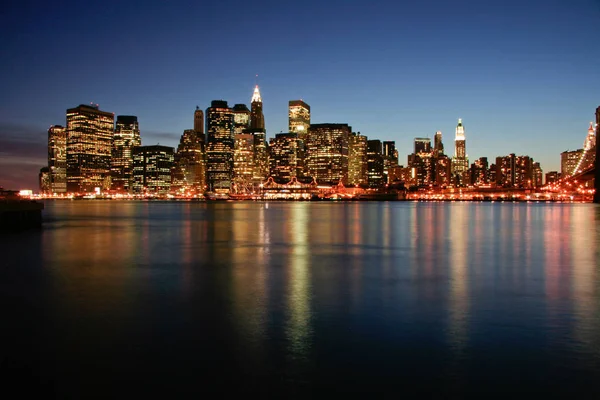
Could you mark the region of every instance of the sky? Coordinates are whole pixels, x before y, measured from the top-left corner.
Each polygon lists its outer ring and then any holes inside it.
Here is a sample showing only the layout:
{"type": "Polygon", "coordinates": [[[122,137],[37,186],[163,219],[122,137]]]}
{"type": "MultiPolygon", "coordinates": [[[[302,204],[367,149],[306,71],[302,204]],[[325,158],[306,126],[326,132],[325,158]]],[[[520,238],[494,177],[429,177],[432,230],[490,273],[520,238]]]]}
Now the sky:
{"type": "Polygon", "coordinates": [[[206,109],[215,98],[249,105],[255,83],[260,85],[268,138],[287,130],[287,101],[299,98],[310,104],[312,123],[347,123],[370,139],[395,140],[402,165],[412,150],[414,137],[431,137],[440,129],[447,154],[453,155],[454,131],[458,118],[463,118],[470,161],[485,156],[492,163],[497,155],[528,155],[540,162],[544,172],[560,169],[560,152],[581,148],[600,98],[600,0],[522,0],[484,1],[476,0],[364,1],[342,0],[266,1],[46,1],[10,0],[0,11],[0,94],[0,187],[38,190],[38,170],[47,164],[47,129],[52,125],[65,125],[66,109],[82,104],[97,103],[103,111],[138,116],[143,143],[176,146],[184,129],[192,128],[195,106],[206,109]]]}

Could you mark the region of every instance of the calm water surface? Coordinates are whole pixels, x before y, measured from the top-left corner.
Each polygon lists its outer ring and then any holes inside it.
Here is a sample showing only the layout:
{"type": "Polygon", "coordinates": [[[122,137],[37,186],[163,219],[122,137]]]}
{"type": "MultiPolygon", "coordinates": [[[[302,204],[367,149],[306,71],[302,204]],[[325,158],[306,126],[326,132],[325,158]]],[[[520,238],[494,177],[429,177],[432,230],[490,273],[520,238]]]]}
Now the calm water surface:
{"type": "Polygon", "coordinates": [[[579,398],[600,398],[600,207],[592,205],[470,203],[205,203],[86,201],[46,202],[44,228],[38,231],[0,236],[1,379],[24,394],[42,393],[59,398],[119,398],[158,395],[173,397],[224,396],[242,391],[276,398],[348,393],[398,398],[406,394],[475,396],[502,393],[513,397],[578,394],[579,398]]]}

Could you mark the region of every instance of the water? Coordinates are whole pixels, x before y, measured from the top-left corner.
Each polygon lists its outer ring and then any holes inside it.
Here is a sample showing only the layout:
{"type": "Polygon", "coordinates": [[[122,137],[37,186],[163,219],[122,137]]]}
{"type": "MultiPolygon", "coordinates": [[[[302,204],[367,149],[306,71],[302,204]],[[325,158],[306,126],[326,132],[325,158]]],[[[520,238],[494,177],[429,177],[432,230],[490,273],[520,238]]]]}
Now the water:
{"type": "Polygon", "coordinates": [[[247,202],[200,203],[89,201],[47,202],[43,230],[0,236],[1,379],[24,395],[34,393],[59,398],[121,398],[154,395],[173,397],[223,396],[242,392],[272,398],[356,394],[373,397],[406,395],[475,397],[492,394],[522,397],[532,394],[600,398],[600,207],[592,205],[469,203],[273,203],[247,202]]]}

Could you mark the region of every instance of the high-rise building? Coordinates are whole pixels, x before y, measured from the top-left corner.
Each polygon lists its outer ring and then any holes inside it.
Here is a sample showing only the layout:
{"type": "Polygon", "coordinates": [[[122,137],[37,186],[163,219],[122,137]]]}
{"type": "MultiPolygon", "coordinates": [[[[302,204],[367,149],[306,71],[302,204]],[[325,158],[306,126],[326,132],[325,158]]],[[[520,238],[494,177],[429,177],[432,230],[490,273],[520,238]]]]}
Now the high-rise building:
{"type": "Polygon", "coordinates": [[[532,188],[534,183],[533,178],[533,160],[531,157],[524,155],[526,156],[517,156],[515,159],[515,172],[514,185],[519,188],[532,188]]]}
{"type": "Polygon", "coordinates": [[[431,145],[431,139],[427,138],[414,138],[414,153],[408,156],[408,167],[412,169],[412,182],[417,186],[426,186],[434,184],[436,160],[433,157],[431,145]]]}
{"type": "Polygon", "coordinates": [[[545,174],[545,184],[549,184],[554,182],[560,179],[560,173],[557,171],[550,171],[545,174]]]}
{"type": "Polygon", "coordinates": [[[254,137],[254,175],[253,179],[257,182],[261,182],[267,178],[269,173],[268,152],[266,138],[265,122],[263,112],[263,104],[258,85],[256,85],[251,101],[250,127],[249,131],[254,137]]]}
{"type": "Polygon", "coordinates": [[[384,174],[384,159],[382,142],[379,140],[367,140],[367,178],[368,186],[372,188],[378,188],[383,186],[386,184],[387,180],[384,174]]]}
{"type": "Polygon", "coordinates": [[[477,187],[488,185],[489,181],[489,174],[488,161],[487,157],[480,157],[471,165],[470,172],[470,184],[477,187]]]}
{"type": "Polygon", "coordinates": [[[298,176],[298,149],[299,141],[297,133],[281,133],[270,139],[269,150],[270,176],[280,181],[289,181],[294,177],[298,176]]]}
{"type": "Polygon", "coordinates": [[[251,185],[254,177],[254,136],[246,130],[245,133],[236,133],[234,136],[234,164],[233,175],[238,184],[247,185],[251,185]]]}
{"type": "Polygon", "coordinates": [[[310,125],[310,106],[301,100],[290,100],[289,103],[288,113],[289,119],[289,133],[298,133],[298,138],[304,141],[308,132],[310,125]]]}
{"type": "Polygon", "coordinates": [[[467,179],[465,179],[468,173],[469,166],[468,157],[466,151],[466,145],[465,130],[461,118],[459,118],[455,133],[455,154],[452,161],[452,173],[454,182],[459,186],[465,186],[467,179]]]}
{"type": "Polygon", "coordinates": [[[246,132],[250,126],[250,118],[251,112],[245,104],[235,104],[233,108],[234,118],[234,134],[241,134],[246,132]]]}
{"type": "Polygon", "coordinates": [[[48,167],[42,167],[40,170],[38,177],[39,188],[41,193],[48,194],[52,192],[51,187],[51,179],[50,168],[48,167]]]}
{"type": "Polygon", "coordinates": [[[564,179],[564,177],[572,176],[574,173],[579,161],[581,158],[584,150],[582,149],[572,151],[565,151],[561,153],[561,175],[564,179]]]}
{"type": "Polygon", "coordinates": [[[170,147],[158,145],[140,146],[133,149],[133,192],[137,194],[166,195],[170,191],[171,181],[171,171],[173,166],[174,156],[174,149],[170,147]]]}
{"type": "Polygon", "coordinates": [[[541,187],[543,184],[543,171],[539,162],[534,162],[532,168],[533,187],[541,187]]]}
{"type": "Polygon", "coordinates": [[[50,126],[48,133],[48,162],[50,185],[49,191],[53,193],[65,193],[67,189],[67,133],[65,128],[60,125],[50,126]]]}
{"type": "Polygon", "coordinates": [[[194,126],[193,130],[204,139],[204,114],[202,110],[197,106],[194,115],[194,126]]]}
{"type": "Polygon", "coordinates": [[[311,124],[307,138],[307,168],[309,175],[317,179],[319,184],[329,184],[333,185],[342,181],[343,184],[347,184],[348,176],[348,158],[349,138],[351,134],[351,127],[345,124],[324,123],[326,124],[311,124]]]}
{"type": "Polygon", "coordinates": [[[137,116],[131,116],[119,115],[117,117],[113,140],[111,163],[111,175],[112,181],[111,186],[112,190],[129,193],[131,191],[133,166],[133,157],[132,153],[133,149],[141,145],[141,139],[137,116]]]}
{"type": "Polygon", "coordinates": [[[81,105],[74,108],[68,109],[66,117],[67,125],[67,191],[72,193],[79,192],[93,192],[97,188],[110,189],[111,158],[114,126],[114,113],[101,111],[97,105],[81,105]]]}
{"type": "Polygon", "coordinates": [[[390,183],[389,176],[389,170],[393,167],[398,166],[398,152],[395,146],[395,141],[383,141],[383,146],[382,150],[383,154],[384,170],[384,179],[386,183],[390,183]]]}
{"type": "Polygon", "coordinates": [[[424,153],[430,153],[431,151],[431,139],[427,138],[415,138],[414,141],[414,152],[415,154],[424,153]]]}
{"type": "Polygon", "coordinates": [[[360,185],[365,185],[368,183],[367,172],[367,137],[360,134],[360,132],[357,133],[353,132],[349,137],[348,175],[348,183],[355,186],[360,185]]]}
{"type": "Polygon", "coordinates": [[[233,176],[234,131],[234,116],[233,111],[228,105],[226,101],[220,100],[214,100],[206,111],[206,156],[207,162],[206,175],[208,190],[213,191],[228,192],[230,188],[233,176]]]}
{"type": "Polygon", "coordinates": [[[495,175],[496,186],[499,187],[510,188],[515,187],[515,182],[516,154],[511,154],[507,156],[500,156],[496,158],[496,165],[495,175]]]}
{"type": "Polygon", "coordinates": [[[174,166],[172,172],[171,187],[171,191],[176,195],[192,196],[202,194],[206,188],[206,169],[205,150],[204,135],[195,129],[188,129],[183,132],[176,152],[174,156],[174,166]]]}
{"type": "Polygon", "coordinates": [[[446,154],[442,154],[433,158],[435,163],[435,173],[434,184],[439,187],[445,187],[451,184],[451,160],[446,154]]]}
{"type": "Polygon", "coordinates": [[[434,157],[440,156],[440,155],[444,154],[444,148],[442,140],[442,133],[441,131],[437,131],[434,136],[434,157]]]}

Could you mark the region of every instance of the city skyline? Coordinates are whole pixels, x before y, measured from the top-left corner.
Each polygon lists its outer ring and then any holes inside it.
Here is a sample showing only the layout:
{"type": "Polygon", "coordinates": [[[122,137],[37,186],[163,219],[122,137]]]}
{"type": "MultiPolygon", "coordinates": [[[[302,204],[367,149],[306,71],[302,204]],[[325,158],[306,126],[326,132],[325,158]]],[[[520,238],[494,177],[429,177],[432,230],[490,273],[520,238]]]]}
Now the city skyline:
{"type": "Polygon", "coordinates": [[[65,124],[64,108],[93,102],[116,115],[137,115],[144,144],[159,144],[176,147],[183,130],[193,128],[189,116],[196,105],[205,110],[215,98],[248,105],[256,73],[264,104],[267,138],[288,130],[288,100],[301,99],[311,105],[311,123],[346,123],[370,138],[395,141],[403,165],[416,137],[431,137],[441,130],[448,153],[458,117],[466,122],[469,162],[485,156],[491,159],[524,149],[545,171],[560,170],[560,152],[581,148],[599,96],[600,78],[595,71],[600,56],[593,51],[600,29],[594,21],[600,14],[600,7],[595,1],[578,1],[568,5],[536,2],[483,5],[467,1],[449,5],[437,2],[406,6],[386,2],[360,6],[348,3],[316,5],[309,1],[305,8],[292,11],[288,5],[261,5],[231,15],[231,22],[218,28],[216,16],[225,10],[219,4],[204,9],[198,5],[178,3],[169,6],[141,8],[130,29],[113,30],[115,22],[105,22],[108,14],[116,9],[133,10],[134,6],[109,3],[96,15],[80,19],[67,3],[59,5],[14,4],[3,17],[6,51],[13,56],[2,68],[5,94],[0,102],[0,185],[17,189],[36,187],[38,167],[45,165],[48,126],[65,124]],[[69,55],[68,37],[86,31],[97,42],[96,53],[86,49],[71,63],[38,63],[39,59],[51,60],[50,55],[69,55]],[[224,39],[237,37],[250,29],[255,19],[264,27],[253,39],[261,42],[261,50],[240,49],[232,52],[215,44],[221,31],[224,39]],[[282,31],[291,15],[294,21],[305,21],[303,30],[282,31]],[[197,17],[203,26],[196,33],[182,26],[192,17],[197,17]],[[130,54],[126,61],[106,61],[105,54],[130,54]],[[254,63],[232,62],[255,54],[254,63]],[[162,14],[174,17],[175,22],[161,21],[162,14]],[[206,63],[221,56],[225,64],[206,63]],[[150,28],[149,22],[162,22],[150,28]]]}

